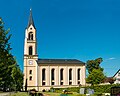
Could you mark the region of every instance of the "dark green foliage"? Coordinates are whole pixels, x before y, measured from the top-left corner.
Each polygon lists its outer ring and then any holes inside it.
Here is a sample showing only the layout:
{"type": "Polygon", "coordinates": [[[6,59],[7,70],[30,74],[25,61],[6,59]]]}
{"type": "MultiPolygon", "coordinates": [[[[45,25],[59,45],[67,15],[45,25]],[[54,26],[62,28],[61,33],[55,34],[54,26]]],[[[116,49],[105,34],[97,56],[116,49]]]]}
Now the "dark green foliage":
{"type": "MultiPolygon", "coordinates": [[[[19,71],[19,72],[16,70],[17,72],[17,74],[13,76],[12,77],[12,73],[14,69],[16,66],[16,61],[14,57],[10,52],[12,48],[10,46],[9,40],[11,36],[11,34],[9,34],[9,30],[5,30],[4,27],[4,22],[3,24],[1,17],[0,20],[0,87],[2,87],[4,91],[8,90],[13,89],[14,83],[15,85],[14,78],[12,78],[16,76],[19,77],[21,78],[20,81],[22,80],[22,75],[17,76],[20,72],[21,75],[22,73],[21,74],[19,68],[17,68],[19,71]]],[[[21,86],[20,83],[19,86],[21,86]]]]}
{"type": "Polygon", "coordinates": [[[93,70],[94,69],[101,69],[99,70],[103,71],[103,68],[100,67],[100,63],[103,61],[102,58],[98,58],[94,60],[88,60],[86,64],[86,70],[87,68],[89,75],[93,70]]]}

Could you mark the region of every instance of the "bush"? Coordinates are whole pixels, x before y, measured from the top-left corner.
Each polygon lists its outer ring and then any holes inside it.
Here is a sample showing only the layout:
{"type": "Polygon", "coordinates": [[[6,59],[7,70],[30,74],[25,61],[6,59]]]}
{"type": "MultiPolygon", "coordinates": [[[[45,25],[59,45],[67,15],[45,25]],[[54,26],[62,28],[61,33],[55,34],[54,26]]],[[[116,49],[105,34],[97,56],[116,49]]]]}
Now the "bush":
{"type": "Polygon", "coordinates": [[[98,96],[102,96],[102,93],[100,92],[96,92],[95,95],[98,96]]]}
{"type": "Polygon", "coordinates": [[[94,89],[95,92],[108,93],[110,93],[111,87],[116,86],[120,86],[120,85],[114,85],[116,84],[112,85],[98,85],[93,87],[89,87],[89,88],[94,89]]]}

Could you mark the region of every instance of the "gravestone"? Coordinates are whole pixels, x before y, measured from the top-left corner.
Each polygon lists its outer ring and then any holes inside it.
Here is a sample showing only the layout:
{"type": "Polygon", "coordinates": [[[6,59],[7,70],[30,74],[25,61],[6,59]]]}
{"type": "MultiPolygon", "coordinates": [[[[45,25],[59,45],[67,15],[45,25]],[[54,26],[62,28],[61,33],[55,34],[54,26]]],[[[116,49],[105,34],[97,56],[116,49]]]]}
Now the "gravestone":
{"type": "Polygon", "coordinates": [[[87,90],[88,94],[94,94],[94,90],[93,89],[89,89],[87,90]]]}
{"type": "Polygon", "coordinates": [[[85,88],[80,88],[80,94],[85,94],[85,88]]]}

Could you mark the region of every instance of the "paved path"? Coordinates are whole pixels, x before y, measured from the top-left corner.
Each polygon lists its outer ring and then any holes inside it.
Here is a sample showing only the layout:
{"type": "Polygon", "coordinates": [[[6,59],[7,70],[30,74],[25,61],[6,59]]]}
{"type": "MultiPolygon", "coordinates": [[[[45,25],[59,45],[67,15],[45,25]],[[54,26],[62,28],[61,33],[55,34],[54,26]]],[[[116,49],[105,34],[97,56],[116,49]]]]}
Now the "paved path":
{"type": "Polygon", "coordinates": [[[9,96],[11,94],[9,93],[0,93],[0,96],[9,96]]]}
{"type": "Polygon", "coordinates": [[[45,96],[49,96],[51,95],[45,94],[42,95],[45,96]]]}
{"type": "Polygon", "coordinates": [[[6,92],[4,93],[0,93],[0,96],[11,96],[9,95],[14,93],[12,92],[13,93],[9,92],[6,92]]]}

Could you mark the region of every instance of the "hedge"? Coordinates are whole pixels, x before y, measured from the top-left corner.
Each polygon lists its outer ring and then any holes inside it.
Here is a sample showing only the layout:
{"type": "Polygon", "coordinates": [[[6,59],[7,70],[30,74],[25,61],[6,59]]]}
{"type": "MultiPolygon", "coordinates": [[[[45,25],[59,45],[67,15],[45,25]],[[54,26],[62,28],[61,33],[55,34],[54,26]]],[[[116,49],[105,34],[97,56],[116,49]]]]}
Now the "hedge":
{"type": "Polygon", "coordinates": [[[70,91],[73,92],[78,92],[79,93],[80,88],[85,88],[86,90],[90,88],[90,89],[94,89],[94,92],[97,93],[110,93],[110,91],[111,87],[118,86],[120,86],[120,84],[116,84],[110,85],[111,84],[107,85],[99,85],[93,86],[79,87],[75,87],[61,88],[50,88],[55,90],[55,92],[61,92],[65,89],[70,91]]]}

